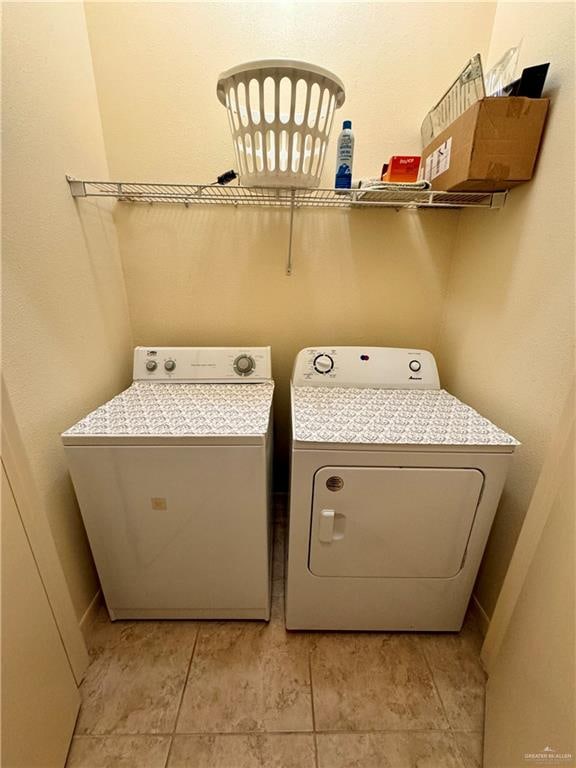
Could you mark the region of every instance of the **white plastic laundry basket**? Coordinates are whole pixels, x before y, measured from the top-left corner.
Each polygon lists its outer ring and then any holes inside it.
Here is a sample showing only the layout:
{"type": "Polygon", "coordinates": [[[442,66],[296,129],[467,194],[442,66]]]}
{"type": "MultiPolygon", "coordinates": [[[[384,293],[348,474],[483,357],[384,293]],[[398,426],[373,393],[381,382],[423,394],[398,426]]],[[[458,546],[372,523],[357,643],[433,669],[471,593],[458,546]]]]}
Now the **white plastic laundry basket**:
{"type": "Polygon", "coordinates": [[[244,186],[281,187],[318,187],[335,110],[343,104],[345,99],[344,86],[338,77],[323,68],[303,62],[290,60],[263,60],[237,66],[221,74],[218,81],[217,96],[227,109],[241,181],[244,186]]]}

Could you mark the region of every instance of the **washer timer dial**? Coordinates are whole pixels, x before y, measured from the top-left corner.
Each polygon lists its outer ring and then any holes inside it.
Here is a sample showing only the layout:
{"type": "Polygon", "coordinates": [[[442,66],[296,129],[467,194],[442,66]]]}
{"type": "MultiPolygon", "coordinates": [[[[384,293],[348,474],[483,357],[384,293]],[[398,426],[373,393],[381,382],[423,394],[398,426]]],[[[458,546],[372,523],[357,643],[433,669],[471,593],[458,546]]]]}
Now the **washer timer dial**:
{"type": "Polygon", "coordinates": [[[334,360],[330,355],[326,354],[319,354],[314,358],[313,363],[314,370],[319,373],[324,375],[330,373],[334,367],[334,360]]]}
{"type": "Polygon", "coordinates": [[[242,354],[237,357],[234,361],[233,367],[236,373],[241,376],[249,376],[254,372],[256,365],[254,360],[251,356],[246,354],[242,354]]]}

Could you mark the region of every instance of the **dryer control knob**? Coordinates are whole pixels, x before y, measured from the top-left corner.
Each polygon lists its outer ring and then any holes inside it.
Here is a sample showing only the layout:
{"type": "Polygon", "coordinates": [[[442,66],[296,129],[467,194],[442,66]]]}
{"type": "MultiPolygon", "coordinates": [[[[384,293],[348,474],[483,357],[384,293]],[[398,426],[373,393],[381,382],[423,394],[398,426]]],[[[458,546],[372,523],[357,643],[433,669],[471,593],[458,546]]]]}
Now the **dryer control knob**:
{"type": "Polygon", "coordinates": [[[152,372],[154,372],[157,368],[157,362],[154,360],[148,360],[146,363],[146,367],[147,371],[152,372]]]}
{"type": "Polygon", "coordinates": [[[329,355],[325,354],[320,354],[315,357],[313,362],[313,366],[316,372],[320,373],[325,375],[332,371],[334,366],[334,362],[333,358],[329,355]]]}
{"type": "Polygon", "coordinates": [[[234,361],[234,369],[237,374],[241,376],[248,376],[252,374],[255,368],[255,362],[253,358],[249,355],[242,354],[238,356],[234,361]]]}
{"type": "Polygon", "coordinates": [[[421,365],[420,361],[416,360],[411,360],[409,363],[409,367],[411,371],[415,372],[419,372],[421,369],[421,365]]]}
{"type": "Polygon", "coordinates": [[[176,366],[176,362],[170,359],[165,361],[164,366],[164,367],[167,372],[171,372],[175,370],[176,366]]]}

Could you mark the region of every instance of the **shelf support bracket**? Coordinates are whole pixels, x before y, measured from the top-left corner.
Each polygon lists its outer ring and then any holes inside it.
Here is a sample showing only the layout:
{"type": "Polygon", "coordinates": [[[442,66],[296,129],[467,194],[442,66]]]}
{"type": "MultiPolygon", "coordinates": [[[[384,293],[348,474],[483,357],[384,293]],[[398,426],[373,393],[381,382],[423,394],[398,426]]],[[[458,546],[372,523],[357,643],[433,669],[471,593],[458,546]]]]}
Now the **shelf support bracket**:
{"type": "Polygon", "coordinates": [[[67,175],[66,179],[69,185],[71,194],[74,197],[87,197],[86,189],[84,181],[78,180],[71,176],[67,175]]]}
{"type": "Polygon", "coordinates": [[[492,198],[490,207],[498,209],[503,207],[505,203],[507,195],[506,191],[502,192],[498,192],[492,193],[492,198]]]}
{"type": "Polygon", "coordinates": [[[295,197],[295,191],[296,190],[292,189],[290,195],[290,209],[289,232],[288,251],[287,260],[286,275],[289,276],[292,274],[292,253],[293,231],[294,211],[295,205],[294,201],[295,197]]]}

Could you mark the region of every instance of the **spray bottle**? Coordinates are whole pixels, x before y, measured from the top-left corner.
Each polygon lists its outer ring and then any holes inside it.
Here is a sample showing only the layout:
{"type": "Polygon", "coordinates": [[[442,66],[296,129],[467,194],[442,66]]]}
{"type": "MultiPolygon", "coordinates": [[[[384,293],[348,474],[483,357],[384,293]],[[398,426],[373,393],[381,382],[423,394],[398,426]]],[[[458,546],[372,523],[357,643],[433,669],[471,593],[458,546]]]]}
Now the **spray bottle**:
{"type": "Polygon", "coordinates": [[[343,121],[343,128],[338,138],[337,147],[336,172],[335,185],[336,189],[347,189],[351,188],[352,182],[352,169],[354,145],[354,135],[351,129],[352,125],[350,120],[343,121]]]}

